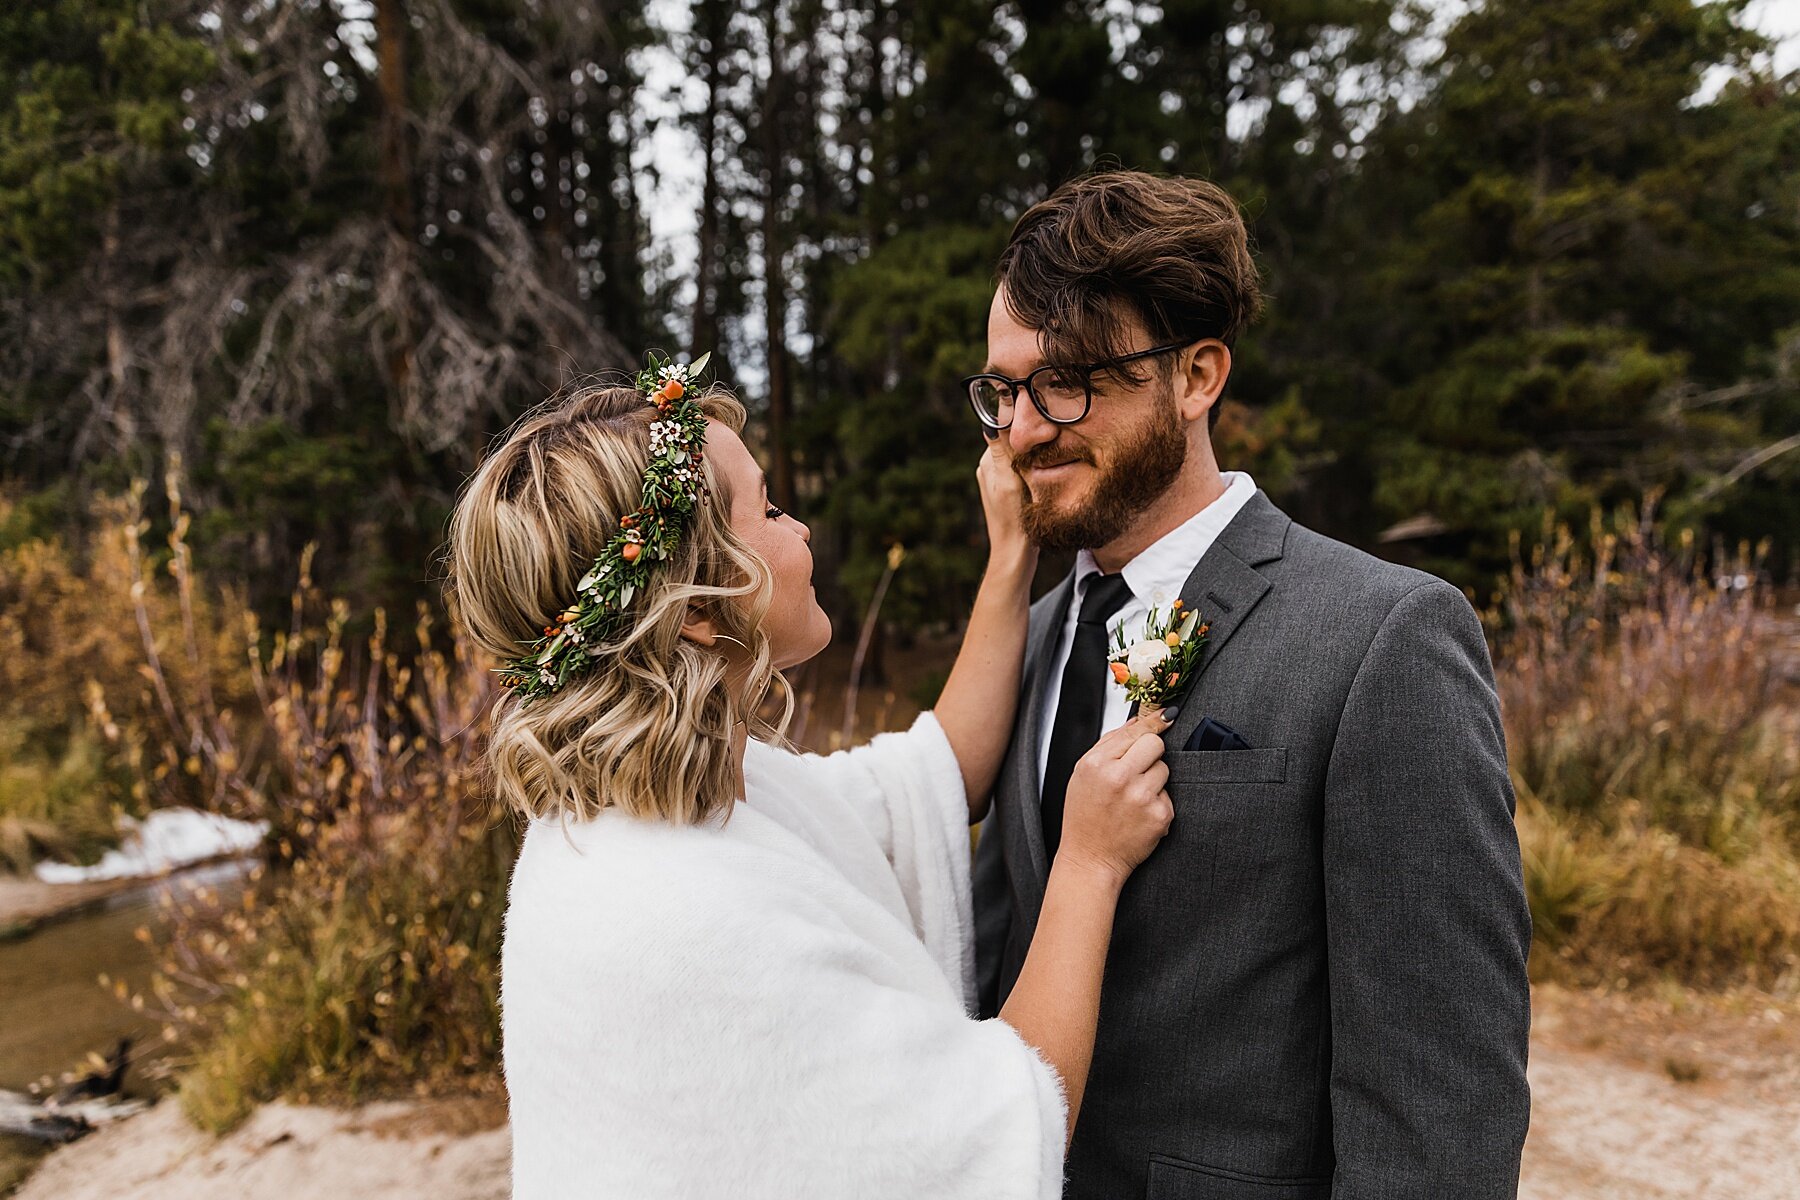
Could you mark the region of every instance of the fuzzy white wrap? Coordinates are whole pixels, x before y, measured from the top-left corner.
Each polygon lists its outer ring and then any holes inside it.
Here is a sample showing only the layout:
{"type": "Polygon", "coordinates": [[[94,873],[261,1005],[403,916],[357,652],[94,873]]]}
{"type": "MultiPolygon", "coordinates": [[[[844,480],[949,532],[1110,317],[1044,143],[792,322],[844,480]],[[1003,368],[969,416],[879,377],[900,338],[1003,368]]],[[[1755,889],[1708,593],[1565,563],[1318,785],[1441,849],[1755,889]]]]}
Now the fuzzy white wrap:
{"type": "Polygon", "coordinates": [[[579,1196],[647,1200],[822,1197],[1042,1200],[1061,1196],[1066,1103],[1057,1073],[1003,1021],[975,1019],[968,812],[960,770],[943,729],[928,711],[909,729],[830,756],[798,755],[752,740],[745,751],[746,797],[726,818],[686,827],[607,812],[587,823],[532,822],[510,884],[502,960],[502,1021],[516,1200],[579,1196]]]}

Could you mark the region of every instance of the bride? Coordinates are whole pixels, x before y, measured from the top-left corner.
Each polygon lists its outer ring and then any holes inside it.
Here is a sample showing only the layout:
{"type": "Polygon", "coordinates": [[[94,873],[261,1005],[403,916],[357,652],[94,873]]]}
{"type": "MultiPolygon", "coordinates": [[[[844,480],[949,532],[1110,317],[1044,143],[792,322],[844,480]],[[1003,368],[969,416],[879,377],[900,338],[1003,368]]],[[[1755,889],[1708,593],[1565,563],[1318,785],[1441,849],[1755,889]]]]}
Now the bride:
{"type": "Polygon", "coordinates": [[[469,479],[451,520],[449,580],[466,633],[507,665],[488,752],[498,797],[528,821],[506,908],[501,1004],[516,1197],[1060,1197],[1064,1151],[1082,1101],[1115,902],[1124,882],[1171,824],[1159,716],[1146,716],[1104,737],[1076,768],[1068,788],[1063,831],[1029,957],[998,1019],[975,1020],[968,826],[982,817],[1013,725],[1035,551],[1019,528],[1020,481],[992,448],[977,468],[991,552],[959,654],[935,710],[858,748],[826,756],[793,752],[781,737],[793,703],[778,673],[822,651],[831,628],[812,591],[808,526],[770,504],[762,474],[740,438],[745,410],[723,389],[698,387],[688,366],[653,363],[633,387],[588,387],[551,401],[523,418],[469,479]]]}

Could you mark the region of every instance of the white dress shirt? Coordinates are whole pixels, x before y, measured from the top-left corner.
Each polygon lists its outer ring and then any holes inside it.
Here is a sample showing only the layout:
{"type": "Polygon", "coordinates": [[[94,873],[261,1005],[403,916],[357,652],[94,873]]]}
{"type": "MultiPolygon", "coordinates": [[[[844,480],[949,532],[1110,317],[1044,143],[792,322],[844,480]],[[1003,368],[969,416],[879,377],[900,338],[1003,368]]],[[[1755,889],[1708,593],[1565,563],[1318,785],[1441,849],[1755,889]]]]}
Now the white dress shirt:
{"type": "MultiPolygon", "coordinates": [[[[1115,632],[1123,624],[1129,641],[1135,641],[1153,604],[1166,614],[1196,564],[1257,489],[1250,475],[1239,470],[1221,473],[1228,486],[1221,495],[1195,515],[1150,545],[1123,566],[1121,572],[1133,596],[1107,623],[1108,647],[1112,647],[1115,632]]],[[[1074,571],[1074,591],[1063,626],[1051,651],[1040,725],[1038,777],[1041,792],[1060,693],[1060,686],[1088,577],[1102,572],[1089,550],[1079,550],[1074,571]]],[[[1101,734],[1125,724],[1130,706],[1123,687],[1107,675],[1101,734]]]]}

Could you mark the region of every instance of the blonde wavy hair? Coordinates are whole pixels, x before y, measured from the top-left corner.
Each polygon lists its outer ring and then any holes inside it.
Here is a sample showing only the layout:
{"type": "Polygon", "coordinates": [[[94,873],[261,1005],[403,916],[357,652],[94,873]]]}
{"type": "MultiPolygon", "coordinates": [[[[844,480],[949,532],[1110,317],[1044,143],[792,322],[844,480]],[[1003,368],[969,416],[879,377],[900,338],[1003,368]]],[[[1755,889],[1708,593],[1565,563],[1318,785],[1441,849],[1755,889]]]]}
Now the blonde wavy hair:
{"type": "MultiPolygon", "coordinates": [[[[729,519],[732,496],[708,455],[702,464],[712,501],[695,507],[673,556],[655,565],[646,592],[633,600],[630,627],[594,648],[599,660],[556,691],[525,704],[503,692],[493,706],[487,760],[497,801],[523,817],[589,819],[608,807],[678,823],[696,823],[732,807],[737,789],[731,753],[733,730],[742,723],[752,736],[781,742],[794,708],[792,692],[773,664],[761,623],[772,602],[773,578],[764,560],[733,531],[729,519]],[[691,606],[742,649],[747,663],[732,687],[725,654],[679,635],[691,606]],[[775,719],[761,715],[778,692],[775,719]]],[[[634,387],[586,384],[553,397],[521,418],[467,480],[450,522],[446,584],[459,625],[475,645],[501,662],[512,659],[576,598],[576,585],[626,514],[636,510],[649,454],[649,429],[658,412],[634,387]]],[[[706,417],[741,433],[746,410],[729,392],[715,385],[696,398],[706,417]]]]}

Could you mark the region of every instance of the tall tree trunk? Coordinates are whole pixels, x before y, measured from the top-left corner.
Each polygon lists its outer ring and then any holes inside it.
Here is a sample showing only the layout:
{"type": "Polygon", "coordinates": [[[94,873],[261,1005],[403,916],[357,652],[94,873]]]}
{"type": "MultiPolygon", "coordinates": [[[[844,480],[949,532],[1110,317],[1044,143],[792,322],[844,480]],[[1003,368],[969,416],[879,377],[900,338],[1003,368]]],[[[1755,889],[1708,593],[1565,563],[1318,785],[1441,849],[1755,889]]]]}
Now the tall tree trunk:
{"type": "Polygon", "coordinates": [[[633,87],[626,57],[615,41],[606,41],[596,55],[607,81],[600,88],[586,117],[590,132],[584,154],[591,169],[589,186],[596,194],[593,231],[599,245],[595,263],[599,275],[593,290],[593,304],[601,321],[626,345],[631,361],[640,362],[650,343],[652,321],[646,312],[637,181],[632,169],[630,148],[637,126],[633,105],[633,87]],[[622,136],[614,132],[615,116],[623,127],[622,136]]]}
{"type": "Polygon", "coordinates": [[[795,500],[791,451],[787,440],[791,413],[791,384],[785,335],[786,313],[785,244],[781,216],[785,200],[784,146],[779,123],[785,88],[778,2],[771,0],[766,9],[769,71],[760,113],[760,136],[764,167],[764,189],[761,222],[765,292],[765,322],[769,392],[769,484],[772,498],[779,507],[792,508],[795,500]]]}
{"type": "Polygon", "coordinates": [[[1532,180],[1532,221],[1534,228],[1533,243],[1529,250],[1531,262],[1527,275],[1526,323],[1529,329],[1536,332],[1545,326],[1543,232],[1544,218],[1550,186],[1550,165],[1547,129],[1541,119],[1535,133],[1534,166],[1532,180]]]}
{"type": "Polygon", "coordinates": [[[573,139],[570,113],[559,104],[551,115],[542,152],[544,159],[542,170],[544,182],[540,192],[540,203],[546,213],[540,231],[540,242],[546,265],[546,274],[557,289],[572,300],[578,294],[574,257],[568,231],[567,207],[570,202],[564,191],[567,176],[566,168],[573,155],[573,139]]]}
{"type": "Polygon", "coordinates": [[[718,322],[716,274],[719,233],[719,184],[716,148],[721,86],[721,63],[728,12],[715,5],[708,5],[705,11],[708,27],[704,32],[708,42],[701,65],[707,85],[707,98],[699,130],[704,166],[703,190],[698,217],[698,243],[696,263],[696,291],[691,320],[691,353],[704,353],[716,347],[718,340],[718,322]]]}
{"type": "Polygon", "coordinates": [[[394,338],[388,354],[388,373],[393,395],[403,410],[414,383],[414,333],[410,302],[411,289],[405,285],[404,274],[409,270],[414,234],[414,220],[406,139],[407,108],[406,33],[408,21],[404,0],[377,0],[376,11],[378,80],[381,147],[379,179],[388,234],[387,272],[401,276],[395,295],[394,338]]]}
{"type": "MultiPolygon", "coordinates": [[[[105,311],[105,330],[107,381],[105,388],[107,419],[117,447],[128,448],[135,439],[135,423],[126,407],[127,371],[130,359],[122,315],[124,304],[122,273],[118,268],[120,245],[120,201],[115,197],[107,208],[102,226],[103,300],[105,311]]],[[[183,450],[186,446],[176,446],[171,449],[183,450]]]]}

